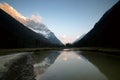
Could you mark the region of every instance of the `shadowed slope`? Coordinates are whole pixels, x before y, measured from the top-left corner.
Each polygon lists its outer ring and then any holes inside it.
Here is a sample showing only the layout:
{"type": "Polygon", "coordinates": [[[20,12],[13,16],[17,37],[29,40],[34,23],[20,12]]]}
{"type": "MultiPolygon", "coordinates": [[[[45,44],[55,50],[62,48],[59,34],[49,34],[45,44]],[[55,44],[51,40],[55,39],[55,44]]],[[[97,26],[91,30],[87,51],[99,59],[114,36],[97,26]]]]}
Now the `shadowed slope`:
{"type": "Polygon", "coordinates": [[[22,24],[6,13],[2,10],[0,8],[0,48],[24,48],[39,47],[44,47],[51,46],[55,46],[54,44],[50,43],[50,41],[42,36],[42,35],[36,33],[31,30],[22,24]]]}
{"type": "Polygon", "coordinates": [[[78,47],[100,47],[115,48],[120,48],[120,27],[119,29],[120,25],[120,0],[119,2],[106,12],[100,20],[95,24],[94,28],[90,31],[81,39],[76,43],[74,45],[78,47]]]}

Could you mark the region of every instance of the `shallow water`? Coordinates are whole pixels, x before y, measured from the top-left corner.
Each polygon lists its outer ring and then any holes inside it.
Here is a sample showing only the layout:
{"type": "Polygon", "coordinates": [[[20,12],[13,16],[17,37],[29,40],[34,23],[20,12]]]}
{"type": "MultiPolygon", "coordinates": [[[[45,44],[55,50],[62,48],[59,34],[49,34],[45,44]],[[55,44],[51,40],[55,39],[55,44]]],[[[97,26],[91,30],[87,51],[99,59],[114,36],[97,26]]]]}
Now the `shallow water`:
{"type": "Polygon", "coordinates": [[[33,57],[34,59],[34,69],[36,76],[36,80],[120,80],[120,75],[119,77],[120,71],[120,57],[108,55],[101,53],[94,52],[80,51],[76,51],[68,49],[65,49],[61,51],[42,51],[34,53],[33,57]]]}

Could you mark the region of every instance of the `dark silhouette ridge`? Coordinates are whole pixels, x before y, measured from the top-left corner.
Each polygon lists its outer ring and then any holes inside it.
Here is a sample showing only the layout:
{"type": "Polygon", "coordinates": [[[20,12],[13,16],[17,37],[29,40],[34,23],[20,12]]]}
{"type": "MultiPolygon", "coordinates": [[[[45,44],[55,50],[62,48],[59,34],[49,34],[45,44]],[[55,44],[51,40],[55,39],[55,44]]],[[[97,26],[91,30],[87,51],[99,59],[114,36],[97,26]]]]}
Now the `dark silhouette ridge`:
{"type": "Polygon", "coordinates": [[[25,26],[21,23],[16,20],[12,17],[2,10],[0,8],[0,48],[29,48],[44,47],[59,46],[61,45],[56,45],[50,42],[48,39],[44,38],[44,36],[36,33],[25,26]]]}
{"type": "Polygon", "coordinates": [[[83,38],[78,41],[79,42],[74,43],[74,46],[79,47],[100,47],[115,48],[120,48],[120,27],[119,29],[120,25],[120,1],[117,3],[103,15],[101,19],[95,24],[94,28],[87,33],[83,38]]]}
{"type": "Polygon", "coordinates": [[[13,7],[6,3],[1,3],[0,5],[0,9],[1,9],[12,17],[19,22],[20,22],[28,28],[37,33],[48,39],[51,43],[57,45],[61,45],[62,46],[63,45],[60,40],[57,39],[57,38],[52,31],[47,28],[45,24],[39,21],[32,19],[24,17],[23,15],[13,8],[11,8],[13,7]]]}

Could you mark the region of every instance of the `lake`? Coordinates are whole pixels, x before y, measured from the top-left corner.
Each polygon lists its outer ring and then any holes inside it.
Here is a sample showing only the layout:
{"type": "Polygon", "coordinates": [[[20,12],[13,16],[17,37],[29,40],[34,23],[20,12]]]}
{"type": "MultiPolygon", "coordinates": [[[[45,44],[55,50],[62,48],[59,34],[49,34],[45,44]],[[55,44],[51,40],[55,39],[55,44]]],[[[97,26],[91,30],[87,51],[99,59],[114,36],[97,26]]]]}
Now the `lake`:
{"type": "Polygon", "coordinates": [[[65,49],[58,51],[59,50],[54,50],[40,51],[33,53],[34,69],[35,74],[36,76],[36,80],[120,80],[120,56],[116,56],[112,55],[104,54],[100,52],[94,52],[74,50],[70,49],[65,49]]]}

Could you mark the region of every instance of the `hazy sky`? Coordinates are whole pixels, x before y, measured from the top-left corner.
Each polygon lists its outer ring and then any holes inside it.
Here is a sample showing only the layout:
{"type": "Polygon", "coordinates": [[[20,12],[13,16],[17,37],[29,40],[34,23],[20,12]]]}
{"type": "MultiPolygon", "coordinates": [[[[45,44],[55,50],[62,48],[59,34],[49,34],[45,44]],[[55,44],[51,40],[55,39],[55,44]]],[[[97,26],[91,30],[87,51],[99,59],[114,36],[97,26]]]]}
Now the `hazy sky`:
{"type": "Polygon", "coordinates": [[[40,16],[41,19],[44,24],[53,32],[54,32],[57,37],[65,43],[67,42],[71,42],[78,38],[79,37],[83,34],[88,32],[89,30],[93,28],[94,24],[101,18],[103,14],[117,2],[120,0],[0,0],[0,2],[7,2],[9,4],[18,11],[26,17],[31,17],[33,15],[40,16]]]}

